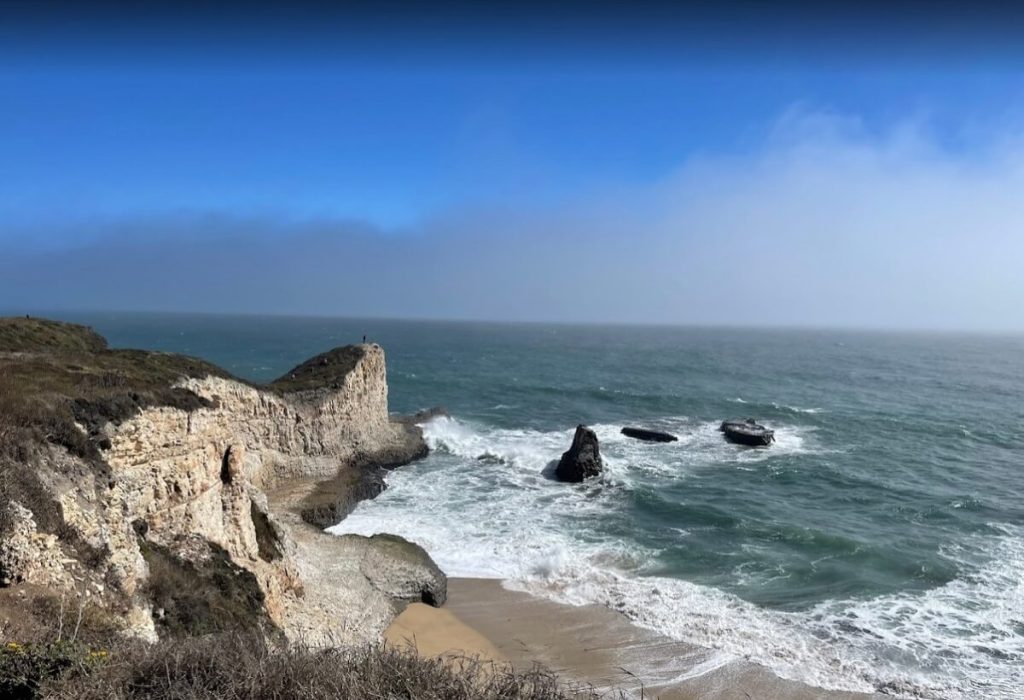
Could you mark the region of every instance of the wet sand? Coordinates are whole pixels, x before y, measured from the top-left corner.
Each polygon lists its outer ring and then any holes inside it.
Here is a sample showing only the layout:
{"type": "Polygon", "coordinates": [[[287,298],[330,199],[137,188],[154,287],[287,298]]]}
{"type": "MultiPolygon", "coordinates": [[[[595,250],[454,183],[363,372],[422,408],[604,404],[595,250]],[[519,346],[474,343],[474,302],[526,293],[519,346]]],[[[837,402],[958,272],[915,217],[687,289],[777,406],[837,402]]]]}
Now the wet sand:
{"type": "Polygon", "coordinates": [[[719,653],[676,641],[635,626],[619,613],[600,606],[567,606],[503,588],[498,580],[476,579],[449,579],[448,601],[443,609],[435,609],[419,604],[410,606],[388,630],[389,643],[414,639],[421,654],[432,656],[451,650],[509,663],[523,669],[539,661],[566,678],[587,682],[601,689],[621,689],[631,696],[651,698],[666,700],[866,700],[871,695],[824,690],[782,679],[761,666],[738,660],[727,661],[719,653]]]}

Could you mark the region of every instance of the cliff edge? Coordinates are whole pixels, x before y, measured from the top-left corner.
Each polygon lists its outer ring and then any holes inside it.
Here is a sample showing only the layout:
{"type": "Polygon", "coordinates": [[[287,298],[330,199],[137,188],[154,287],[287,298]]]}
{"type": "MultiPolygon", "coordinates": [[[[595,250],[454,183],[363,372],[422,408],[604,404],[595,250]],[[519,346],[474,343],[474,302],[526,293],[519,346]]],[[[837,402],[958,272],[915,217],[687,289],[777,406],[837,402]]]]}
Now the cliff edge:
{"type": "Polygon", "coordinates": [[[342,347],[310,359],[268,385],[251,385],[202,360],[168,353],[110,349],[102,337],[85,327],[40,319],[2,318],[0,322],[0,626],[28,624],[26,610],[43,616],[57,604],[88,613],[86,618],[145,639],[244,628],[311,644],[354,645],[375,641],[408,600],[443,604],[447,580],[423,549],[394,536],[332,537],[319,530],[343,518],[358,499],[375,495],[384,487],[379,472],[427,454],[418,427],[389,419],[384,351],[375,343],[342,347]]]}

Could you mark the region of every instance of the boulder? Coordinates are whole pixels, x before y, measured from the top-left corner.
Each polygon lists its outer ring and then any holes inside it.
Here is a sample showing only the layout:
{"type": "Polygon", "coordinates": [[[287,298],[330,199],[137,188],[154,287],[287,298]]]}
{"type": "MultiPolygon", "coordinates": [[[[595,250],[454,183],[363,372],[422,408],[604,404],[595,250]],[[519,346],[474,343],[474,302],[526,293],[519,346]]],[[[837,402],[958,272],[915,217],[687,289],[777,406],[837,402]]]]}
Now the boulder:
{"type": "Polygon", "coordinates": [[[720,425],[720,430],[728,441],[737,444],[755,447],[763,447],[768,446],[775,440],[773,431],[757,423],[755,419],[749,418],[745,420],[726,420],[720,425]]]}
{"type": "Polygon", "coordinates": [[[581,482],[585,479],[600,475],[603,469],[603,465],[599,450],[599,445],[597,437],[594,431],[583,425],[578,425],[571,446],[562,456],[557,465],[555,473],[558,480],[566,482],[581,482]]]}
{"type": "Polygon", "coordinates": [[[659,431],[640,428],[628,427],[624,427],[621,431],[622,434],[635,439],[654,442],[669,442],[678,441],[677,437],[671,434],[659,431]]]}
{"type": "Polygon", "coordinates": [[[375,588],[397,600],[409,602],[422,602],[438,608],[445,603],[447,596],[447,577],[423,548],[397,535],[385,534],[375,534],[367,540],[367,548],[360,565],[360,570],[375,588]]]}

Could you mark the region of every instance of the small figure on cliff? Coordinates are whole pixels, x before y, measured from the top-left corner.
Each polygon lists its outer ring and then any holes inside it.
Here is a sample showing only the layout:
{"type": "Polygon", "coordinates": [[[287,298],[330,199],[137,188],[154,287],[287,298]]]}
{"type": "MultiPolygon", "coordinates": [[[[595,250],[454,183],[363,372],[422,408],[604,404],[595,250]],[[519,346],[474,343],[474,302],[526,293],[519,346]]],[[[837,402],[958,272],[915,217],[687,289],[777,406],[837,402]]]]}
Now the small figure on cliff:
{"type": "Polygon", "coordinates": [[[364,334],[362,337],[362,343],[365,344],[366,344],[367,340],[367,336],[364,334]]]}

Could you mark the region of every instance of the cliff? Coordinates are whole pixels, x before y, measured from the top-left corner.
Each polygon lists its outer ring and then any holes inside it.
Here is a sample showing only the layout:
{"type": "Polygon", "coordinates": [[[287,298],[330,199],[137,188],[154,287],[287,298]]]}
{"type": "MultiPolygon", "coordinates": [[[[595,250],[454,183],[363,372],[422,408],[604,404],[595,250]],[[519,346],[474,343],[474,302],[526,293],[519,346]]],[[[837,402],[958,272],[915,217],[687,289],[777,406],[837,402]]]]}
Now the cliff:
{"type": "Polygon", "coordinates": [[[0,318],[0,586],[0,624],[11,625],[27,610],[47,610],[26,604],[25,597],[90,610],[89,618],[145,639],[245,627],[314,644],[353,645],[376,640],[394,615],[410,600],[444,603],[446,579],[422,549],[396,537],[331,537],[318,529],[341,519],[359,498],[375,495],[383,487],[378,470],[403,464],[427,453],[418,427],[389,419],[384,351],[373,343],[339,348],[307,361],[268,386],[252,385],[198,359],[163,353],[112,349],[90,329],[49,320],[0,318]]]}

